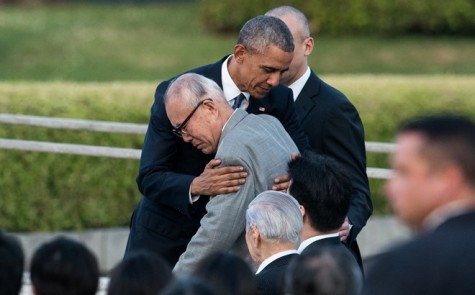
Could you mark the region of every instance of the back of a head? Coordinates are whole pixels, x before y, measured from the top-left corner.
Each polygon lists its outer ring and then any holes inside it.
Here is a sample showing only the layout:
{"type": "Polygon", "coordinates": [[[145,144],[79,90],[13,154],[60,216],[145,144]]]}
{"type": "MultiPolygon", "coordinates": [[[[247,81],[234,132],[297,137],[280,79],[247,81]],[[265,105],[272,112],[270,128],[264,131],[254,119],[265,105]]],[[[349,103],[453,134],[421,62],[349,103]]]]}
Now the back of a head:
{"type": "Polygon", "coordinates": [[[203,279],[198,277],[192,276],[185,276],[179,277],[174,279],[159,295],[222,295],[214,290],[213,286],[209,283],[203,279]]]}
{"type": "Polygon", "coordinates": [[[267,240],[277,244],[286,243],[291,243],[297,246],[300,240],[300,235],[303,225],[301,212],[299,208],[299,203],[290,195],[282,192],[274,191],[265,191],[261,193],[250,203],[246,212],[246,231],[252,226],[256,226],[263,237],[267,240]]]}
{"type": "Polygon", "coordinates": [[[248,264],[240,257],[234,254],[226,252],[215,252],[202,259],[196,268],[193,274],[197,277],[199,277],[211,284],[218,294],[223,295],[254,295],[257,291],[257,283],[254,274],[248,264]]]}
{"type": "Polygon", "coordinates": [[[152,252],[140,250],[130,254],[123,260],[112,270],[108,290],[108,295],[125,295],[132,294],[155,295],[165,288],[168,283],[172,280],[171,268],[163,259],[152,252]]]}
{"type": "Polygon", "coordinates": [[[24,263],[24,255],[20,244],[15,237],[4,233],[0,231],[0,294],[5,295],[18,295],[22,285],[22,278],[24,263]]]}
{"type": "Polygon", "coordinates": [[[302,155],[289,162],[288,167],[289,175],[292,181],[288,192],[303,206],[310,220],[312,227],[322,232],[326,232],[336,230],[340,228],[348,212],[351,200],[353,189],[350,179],[340,165],[330,157],[318,155],[315,152],[305,151],[302,155]]]}
{"type": "Polygon", "coordinates": [[[269,16],[273,16],[281,19],[285,17],[291,17],[297,21],[298,27],[298,37],[301,40],[294,40],[294,43],[299,43],[305,39],[305,38],[310,37],[310,29],[309,25],[308,20],[304,13],[298,9],[291,6],[285,5],[283,6],[279,6],[267,11],[265,15],[269,16]]]}
{"type": "Polygon", "coordinates": [[[433,115],[419,118],[406,123],[399,129],[399,134],[410,133],[418,133],[427,141],[420,154],[427,158],[429,162],[436,164],[450,162],[460,167],[469,185],[475,190],[475,121],[465,117],[453,115],[433,115]]]}
{"type": "Polygon", "coordinates": [[[356,295],[360,293],[363,282],[361,271],[356,261],[348,250],[332,247],[324,247],[303,254],[293,261],[289,267],[286,276],[286,288],[290,294],[297,295],[356,295]]]}
{"type": "Polygon", "coordinates": [[[294,43],[292,35],[290,31],[283,21],[273,16],[265,16],[261,15],[253,18],[246,22],[240,31],[237,44],[243,44],[250,53],[262,53],[270,46],[275,46],[285,52],[293,52],[294,48],[294,43]]]}
{"type": "Polygon", "coordinates": [[[30,272],[32,284],[36,295],[52,295],[69,294],[73,295],[78,294],[84,295],[96,293],[98,284],[99,272],[97,261],[95,257],[83,244],[65,237],[59,237],[40,246],[35,252],[32,259],[30,272]]]}

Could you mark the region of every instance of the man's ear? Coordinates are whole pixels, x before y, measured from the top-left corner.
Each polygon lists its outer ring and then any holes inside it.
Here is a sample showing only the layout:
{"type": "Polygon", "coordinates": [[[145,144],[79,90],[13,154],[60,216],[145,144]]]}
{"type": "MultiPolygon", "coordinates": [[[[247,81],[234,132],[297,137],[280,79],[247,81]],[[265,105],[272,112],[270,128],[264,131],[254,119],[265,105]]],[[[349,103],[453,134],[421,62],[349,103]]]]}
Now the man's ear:
{"type": "Polygon", "coordinates": [[[250,228],[251,232],[251,238],[253,245],[255,248],[259,248],[262,242],[262,238],[260,233],[256,226],[253,226],[250,228]]]}
{"type": "Polygon", "coordinates": [[[245,46],[241,44],[236,44],[234,47],[234,53],[233,51],[234,57],[235,59],[238,64],[240,64],[243,62],[244,58],[244,57],[247,53],[247,50],[245,46]]]}
{"type": "Polygon", "coordinates": [[[201,106],[206,113],[206,114],[205,118],[212,121],[217,119],[218,116],[219,118],[220,111],[219,113],[218,102],[214,100],[208,100],[204,102],[202,106],[201,106]]]}
{"type": "Polygon", "coordinates": [[[304,206],[300,205],[299,204],[299,208],[303,218],[307,217],[306,216],[306,211],[304,206]]]}
{"type": "Polygon", "coordinates": [[[304,50],[304,54],[305,56],[309,56],[312,52],[314,47],[314,39],[311,37],[307,37],[304,43],[305,47],[304,50]]]}

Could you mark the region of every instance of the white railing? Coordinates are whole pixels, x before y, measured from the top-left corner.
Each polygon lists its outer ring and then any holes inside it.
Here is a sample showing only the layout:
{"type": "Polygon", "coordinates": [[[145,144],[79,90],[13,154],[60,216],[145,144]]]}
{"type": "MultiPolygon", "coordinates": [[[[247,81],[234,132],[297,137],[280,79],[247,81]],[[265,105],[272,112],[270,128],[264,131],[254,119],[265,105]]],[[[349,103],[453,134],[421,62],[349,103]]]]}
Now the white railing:
{"type": "MultiPolygon", "coordinates": [[[[7,124],[32,126],[59,129],[82,130],[98,132],[122,133],[137,134],[145,134],[147,127],[145,124],[123,123],[61,118],[44,117],[24,115],[0,114],[0,123],[7,124]]],[[[140,159],[141,150],[137,149],[85,145],[23,140],[4,139],[0,139],[0,149],[6,149],[67,154],[131,159],[140,159]]],[[[389,153],[395,150],[395,144],[376,142],[365,142],[367,152],[380,153],[389,153]]],[[[369,178],[382,179],[388,179],[391,173],[390,169],[367,167],[367,173],[369,178]]]]}
{"type": "Polygon", "coordinates": [[[91,131],[117,133],[145,134],[148,125],[131,123],[123,123],[99,121],[75,119],[62,118],[46,117],[23,115],[4,114],[0,113],[0,123],[18,125],[24,125],[60,129],[84,130],[91,131]]]}

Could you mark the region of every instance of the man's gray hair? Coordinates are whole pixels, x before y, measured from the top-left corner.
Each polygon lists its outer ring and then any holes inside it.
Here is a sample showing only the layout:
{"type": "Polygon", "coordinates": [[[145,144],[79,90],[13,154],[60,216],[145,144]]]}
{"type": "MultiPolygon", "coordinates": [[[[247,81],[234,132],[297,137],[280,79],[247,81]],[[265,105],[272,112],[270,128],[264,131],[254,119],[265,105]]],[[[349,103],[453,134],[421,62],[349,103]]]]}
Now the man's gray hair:
{"type": "Polygon", "coordinates": [[[262,53],[271,45],[275,46],[285,52],[293,52],[294,48],[294,43],[292,35],[285,23],[281,20],[272,16],[265,16],[258,16],[246,22],[240,31],[237,43],[243,45],[252,53],[262,53]]]}
{"type": "Polygon", "coordinates": [[[286,193],[275,191],[265,191],[260,194],[250,203],[246,212],[246,230],[253,226],[257,227],[260,233],[265,239],[278,243],[292,243],[296,245],[300,242],[300,235],[303,225],[303,220],[298,202],[290,195],[286,193]]]}
{"type": "Polygon", "coordinates": [[[215,100],[224,99],[223,90],[212,80],[201,75],[193,73],[186,73],[171,81],[165,94],[165,105],[169,100],[178,99],[184,106],[194,107],[202,100],[208,98],[212,98],[215,100]]]}
{"type": "Polygon", "coordinates": [[[290,6],[279,6],[268,11],[265,15],[280,18],[287,16],[293,16],[297,20],[298,24],[298,33],[300,40],[294,40],[294,42],[302,42],[306,38],[310,37],[310,28],[307,17],[298,9],[294,7],[290,6]]]}

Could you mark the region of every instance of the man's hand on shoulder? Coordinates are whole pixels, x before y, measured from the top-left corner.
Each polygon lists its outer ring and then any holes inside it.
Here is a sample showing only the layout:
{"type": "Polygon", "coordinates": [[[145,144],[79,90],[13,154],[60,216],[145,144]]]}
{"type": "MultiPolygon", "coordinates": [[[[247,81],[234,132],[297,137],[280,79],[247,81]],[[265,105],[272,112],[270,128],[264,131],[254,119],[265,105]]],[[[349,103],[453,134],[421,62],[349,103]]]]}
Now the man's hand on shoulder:
{"type": "Polygon", "coordinates": [[[191,193],[193,196],[202,195],[207,195],[211,196],[230,193],[237,192],[242,184],[244,184],[247,176],[247,173],[242,166],[228,166],[217,168],[221,163],[221,160],[217,159],[212,159],[206,166],[202,174],[194,179],[191,184],[191,193]]]}

